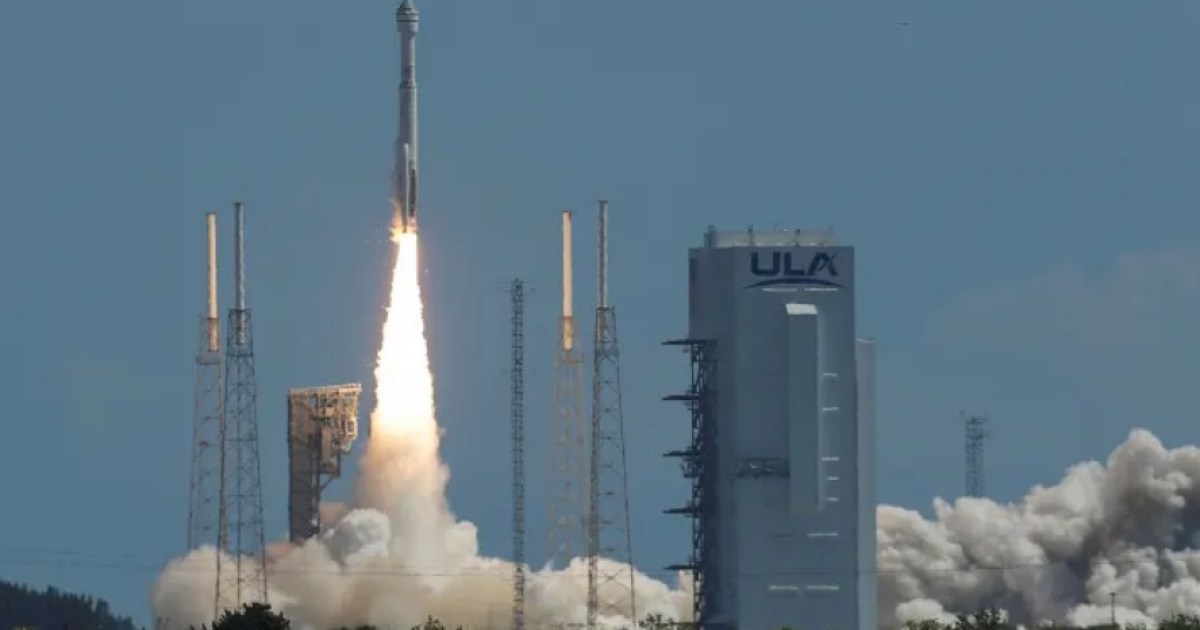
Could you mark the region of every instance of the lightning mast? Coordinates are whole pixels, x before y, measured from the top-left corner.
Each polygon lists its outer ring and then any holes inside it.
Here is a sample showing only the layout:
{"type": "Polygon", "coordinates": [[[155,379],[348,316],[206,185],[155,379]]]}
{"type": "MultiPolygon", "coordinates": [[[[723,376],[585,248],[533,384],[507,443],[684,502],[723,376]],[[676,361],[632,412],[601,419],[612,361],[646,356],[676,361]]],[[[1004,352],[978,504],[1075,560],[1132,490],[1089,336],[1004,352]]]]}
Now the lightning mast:
{"type": "Polygon", "coordinates": [[[965,432],[965,483],[967,496],[984,497],[984,444],[990,434],[986,426],[988,421],[986,417],[973,415],[964,418],[965,432]]]}
{"type": "Polygon", "coordinates": [[[222,566],[222,554],[218,553],[215,609],[218,616],[226,608],[239,609],[246,603],[267,602],[267,581],[264,552],[265,544],[262,505],[261,470],[258,445],[257,392],[250,311],[246,305],[244,277],[243,204],[235,202],[235,307],[229,310],[226,347],[225,392],[226,428],[223,438],[221,533],[219,549],[231,557],[233,567],[222,566]]]}
{"type": "Polygon", "coordinates": [[[571,559],[585,550],[585,487],[586,479],[584,439],[585,435],[582,392],[583,358],[575,343],[575,324],[573,316],[572,225],[572,212],[562,211],[562,311],[559,343],[556,351],[553,390],[554,412],[552,420],[548,478],[551,483],[547,508],[547,561],[553,566],[567,566],[571,559]]]}
{"type": "Polygon", "coordinates": [[[511,384],[510,399],[512,444],[512,473],[513,561],[514,565],[513,586],[512,630],[525,630],[525,510],[524,423],[524,281],[515,278],[511,284],[510,294],[511,302],[511,363],[510,374],[511,384]]]}
{"type": "Polygon", "coordinates": [[[193,423],[193,440],[189,500],[189,514],[187,543],[189,551],[205,544],[217,545],[219,535],[221,438],[224,423],[222,365],[217,298],[216,213],[206,214],[207,236],[207,308],[199,323],[198,348],[195,360],[195,405],[193,423]]]}
{"type": "Polygon", "coordinates": [[[607,270],[607,202],[602,199],[599,203],[598,296],[594,325],[593,376],[588,527],[587,629],[595,630],[599,615],[624,617],[637,624],[631,531],[629,517],[626,451],[621,392],[616,313],[608,301],[607,270]],[[600,555],[615,563],[601,571],[599,564],[600,555]]]}

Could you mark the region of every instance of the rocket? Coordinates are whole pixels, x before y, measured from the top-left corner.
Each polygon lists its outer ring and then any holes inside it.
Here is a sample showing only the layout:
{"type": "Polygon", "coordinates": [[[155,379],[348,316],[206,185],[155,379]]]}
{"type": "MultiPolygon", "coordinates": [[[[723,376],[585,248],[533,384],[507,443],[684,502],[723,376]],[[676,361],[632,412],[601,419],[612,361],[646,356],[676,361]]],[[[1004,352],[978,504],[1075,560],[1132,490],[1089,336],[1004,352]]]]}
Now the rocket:
{"type": "Polygon", "coordinates": [[[416,218],[418,205],[418,123],[416,65],[416,38],[419,27],[419,14],[412,0],[403,0],[396,13],[397,28],[400,38],[401,81],[399,88],[399,127],[395,150],[395,164],[393,178],[392,202],[403,232],[417,232],[416,218]]]}

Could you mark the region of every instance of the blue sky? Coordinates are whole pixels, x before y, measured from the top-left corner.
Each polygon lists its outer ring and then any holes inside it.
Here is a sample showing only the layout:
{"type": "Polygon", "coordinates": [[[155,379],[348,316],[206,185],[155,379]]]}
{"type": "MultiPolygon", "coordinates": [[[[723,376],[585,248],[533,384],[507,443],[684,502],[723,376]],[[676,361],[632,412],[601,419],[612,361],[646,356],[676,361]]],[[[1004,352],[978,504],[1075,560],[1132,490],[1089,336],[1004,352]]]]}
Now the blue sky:
{"type": "MultiPolygon", "coordinates": [[[[961,409],[993,416],[987,475],[989,494],[1011,500],[1080,459],[1102,457],[1137,424],[1176,444],[1192,440],[1200,315],[1200,107],[1192,69],[1200,9],[1189,3],[1033,2],[991,4],[939,2],[505,2],[426,0],[421,40],[423,206],[430,327],[453,506],[480,526],[483,550],[503,556],[509,550],[505,280],[519,274],[535,284],[528,316],[529,457],[534,471],[543,463],[556,303],[558,210],[577,210],[580,312],[590,308],[595,198],[612,200],[612,297],[620,316],[636,557],[649,570],[685,557],[684,523],[660,513],[683,499],[686,486],[660,454],[683,443],[685,414],[658,399],[684,384],[684,360],[657,344],[685,330],[684,254],[708,225],[830,228],[859,249],[859,329],[880,341],[880,500],[919,508],[962,491],[961,409]]],[[[158,566],[184,548],[195,325],[203,300],[203,212],[248,202],[248,298],[255,317],[268,535],[285,532],[284,396],[286,387],[371,378],[389,253],[385,238],[398,63],[390,2],[25,2],[0,3],[0,209],[0,295],[6,423],[0,446],[0,577],[91,592],[148,622],[147,591],[158,566]]],[[[543,535],[540,475],[531,475],[530,547],[538,559],[543,535]]]]}

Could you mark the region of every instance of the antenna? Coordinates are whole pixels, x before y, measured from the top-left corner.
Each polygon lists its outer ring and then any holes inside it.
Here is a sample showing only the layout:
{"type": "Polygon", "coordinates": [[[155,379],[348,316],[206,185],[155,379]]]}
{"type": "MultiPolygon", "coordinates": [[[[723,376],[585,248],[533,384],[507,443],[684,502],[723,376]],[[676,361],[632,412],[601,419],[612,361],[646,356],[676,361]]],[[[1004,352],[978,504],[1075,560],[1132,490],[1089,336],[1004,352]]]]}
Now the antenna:
{"type": "Polygon", "coordinates": [[[608,202],[601,199],[598,203],[598,226],[599,230],[598,241],[598,308],[608,308],[608,256],[607,245],[608,231],[607,224],[608,202]]]}
{"type": "MultiPolygon", "coordinates": [[[[245,283],[244,272],[244,208],[242,202],[235,202],[235,292],[236,296],[235,309],[239,311],[246,311],[245,283]]],[[[239,341],[244,343],[244,337],[239,337],[239,341]]]]}

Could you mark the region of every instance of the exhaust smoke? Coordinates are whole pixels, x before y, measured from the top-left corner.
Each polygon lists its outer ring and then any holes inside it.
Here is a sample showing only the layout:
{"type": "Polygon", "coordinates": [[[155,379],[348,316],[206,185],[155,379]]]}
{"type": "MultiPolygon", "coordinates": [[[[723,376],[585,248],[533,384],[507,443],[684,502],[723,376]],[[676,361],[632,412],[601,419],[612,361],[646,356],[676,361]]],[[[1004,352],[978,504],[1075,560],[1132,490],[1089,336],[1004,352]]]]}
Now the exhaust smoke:
{"type": "Polygon", "coordinates": [[[961,498],[952,503],[939,499],[934,501],[935,520],[927,521],[914,511],[883,505],[878,510],[881,625],[895,626],[906,620],[940,617],[957,612],[971,613],[986,605],[1002,607],[1014,622],[1029,624],[1052,620],[1079,625],[1107,624],[1114,607],[1118,623],[1152,623],[1180,613],[1196,614],[1200,601],[1200,449],[1190,446],[1169,450],[1150,432],[1137,428],[1110,456],[1106,464],[1087,462],[1072,466],[1058,485],[1033,487],[1017,504],[1000,504],[987,499],[961,498]]]}

